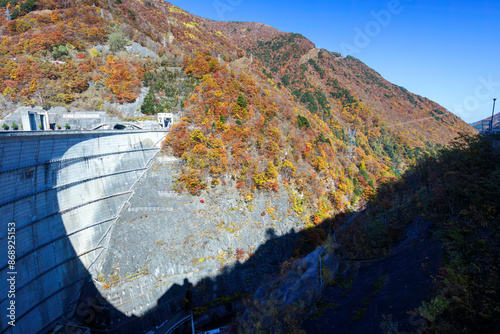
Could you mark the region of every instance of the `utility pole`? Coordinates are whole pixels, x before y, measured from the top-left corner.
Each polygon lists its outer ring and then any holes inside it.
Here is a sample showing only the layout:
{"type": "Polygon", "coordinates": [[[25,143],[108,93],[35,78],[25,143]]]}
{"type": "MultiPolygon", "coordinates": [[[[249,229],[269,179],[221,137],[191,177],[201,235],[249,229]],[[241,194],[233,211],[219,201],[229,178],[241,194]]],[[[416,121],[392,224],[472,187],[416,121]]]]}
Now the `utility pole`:
{"type": "Polygon", "coordinates": [[[349,138],[349,142],[347,150],[347,157],[351,163],[356,163],[356,138],[355,138],[357,131],[355,130],[351,130],[349,126],[348,132],[349,138]]]}
{"type": "Polygon", "coordinates": [[[493,101],[494,102],[493,105],[493,109],[491,118],[490,123],[490,132],[493,132],[493,122],[495,107],[496,98],[494,98],[493,101]]]}

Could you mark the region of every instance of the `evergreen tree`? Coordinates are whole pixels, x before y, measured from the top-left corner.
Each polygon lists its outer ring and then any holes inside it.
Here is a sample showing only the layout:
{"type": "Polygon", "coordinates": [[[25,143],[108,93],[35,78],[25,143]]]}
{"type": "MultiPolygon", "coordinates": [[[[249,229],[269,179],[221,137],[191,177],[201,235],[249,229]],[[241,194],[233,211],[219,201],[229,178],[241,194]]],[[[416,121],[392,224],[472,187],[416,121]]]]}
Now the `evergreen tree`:
{"type": "Polygon", "coordinates": [[[154,94],[150,91],[146,96],[143,103],[141,107],[141,112],[144,114],[156,114],[155,102],[155,98],[154,94]]]}
{"type": "Polygon", "coordinates": [[[241,93],[240,93],[237,100],[237,103],[240,107],[245,108],[247,107],[247,101],[243,94],[241,93]]]}

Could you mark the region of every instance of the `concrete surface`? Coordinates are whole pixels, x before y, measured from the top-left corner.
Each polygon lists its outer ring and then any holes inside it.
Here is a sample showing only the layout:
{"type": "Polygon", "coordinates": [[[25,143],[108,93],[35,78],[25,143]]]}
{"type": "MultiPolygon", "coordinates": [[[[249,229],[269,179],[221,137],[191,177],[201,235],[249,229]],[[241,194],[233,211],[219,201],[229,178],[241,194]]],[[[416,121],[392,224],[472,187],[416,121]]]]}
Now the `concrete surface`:
{"type": "MultiPolygon", "coordinates": [[[[157,131],[47,132],[31,132],[0,133],[0,183],[2,187],[0,194],[0,249],[7,250],[7,223],[16,223],[16,327],[9,327],[2,316],[0,333],[37,333],[63,314],[70,302],[77,297],[83,282],[89,279],[93,264],[104,249],[111,226],[116,219],[122,205],[130,197],[132,187],[148,168],[148,163],[157,153],[165,133],[157,131]]],[[[0,309],[5,310],[10,300],[7,295],[8,287],[6,280],[0,280],[0,309]]],[[[0,259],[0,277],[6,277],[9,271],[6,255],[0,259]]]]}

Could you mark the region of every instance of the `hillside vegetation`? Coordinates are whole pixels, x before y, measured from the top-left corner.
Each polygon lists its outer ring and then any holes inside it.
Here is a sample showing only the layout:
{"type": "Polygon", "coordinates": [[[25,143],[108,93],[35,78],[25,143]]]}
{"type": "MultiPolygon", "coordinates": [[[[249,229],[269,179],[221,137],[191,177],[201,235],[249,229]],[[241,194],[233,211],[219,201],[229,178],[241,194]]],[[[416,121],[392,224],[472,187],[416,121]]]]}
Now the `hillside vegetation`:
{"type": "Polygon", "coordinates": [[[435,156],[428,155],[417,160],[399,179],[384,183],[366,209],[350,218],[340,215],[302,233],[296,244],[296,256],[282,263],[279,278],[274,281],[266,299],[257,293],[247,301],[248,307],[238,326],[241,333],[301,333],[326,332],[334,324],[342,330],[366,331],[367,324],[373,333],[398,333],[403,330],[421,333],[492,333],[500,324],[499,270],[500,216],[497,200],[500,193],[500,152],[497,147],[500,137],[462,134],[448,147],[439,151],[435,156]],[[337,270],[332,276],[331,269],[323,268],[324,291],[320,294],[312,288],[303,292],[309,300],[302,303],[285,304],[279,296],[287,288],[285,278],[303,273],[288,273],[317,245],[326,246],[325,252],[338,257],[337,270]],[[405,272],[420,276],[418,282],[412,277],[404,282],[405,272]],[[416,292],[407,291],[406,284],[410,285],[416,292]],[[321,326],[311,327],[320,318],[321,326]],[[382,307],[381,302],[389,303],[390,307],[382,307]],[[385,311],[378,310],[371,304],[376,304],[385,311]],[[365,290],[364,295],[355,290],[365,290]],[[373,271],[367,273],[366,266],[373,271]],[[328,236],[334,231],[335,237],[328,236]]]}
{"type": "Polygon", "coordinates": [[[143,85],[150,90],[140,111],[147,115],[170,110],[180,117],[168,139],[165,149],[184,161],[177,189],[195,194],[224,182],[231,182],[245,200],[251,201],[256,191],[275,192],[281,184],[285,186],[296,213],[305,225],[313,225],[338,213],[357,208],[375,195],[378,185],[394,178],[418,157],[445,145],[460,131],[474,131],[469,126],[437,104],[386,81],[376,72],[353,57],[344,58],[337,53],[315,48],[314,44],[299,34],[281,32],[264,24],[239,22],[219,22],[197,17],[164,1],[119,0],[115,1],[86,0],[82,1],[2,1],[1,23],[4,33],[0,42],[0,85],[5,107],[22,105],[65,106],[73,111],[102,109],[105,101],[124,103],[135,101],[143,85]],[[132,52],[130,46],[134,43],[146,48],[159,57],[143,52],[132,52]],[[10,21],[6,21],[6,9],[12,14],[10,21]],[[183,69],[181,73],[171,67],[183,69]]]}
{"type": "Polygon", "coordinates": [[[498,204],[498,197],[500,193],[500,153],[498,149],[498,136],[462,135],[448,148],[440,151],[437,156],[421,159],[406,172],[401,179],[384,185],[369,211],[358,217],[356,221],[342,232],[338,239],[343,255],[347,257],[364,258],[377,258],[391,253],[394,246],[404,239],[411,223],[416,216],[430,223],[432,236],[440,240],[444,249],[444,262],[437,275],[432,276],[437,289],[437,294],[426,300],[415,311],[427,320],[423,333],[489,333],[499,326],[500,305],[499,290],[499,272],[500,214],[498,204]],[[386,217],[385,223],[381,221],[380,216],[386,217]]]}
{"type": "MultiPolygon", "coordinates": [[[[265,24],[240,22],[218,22],[195,16],[165,1],[155,0],[39,0],[0,0],[0,21],[3,33],[0,42],[0,107],[3,115],[22,105],[64,106],[73,112],[104,109],[104,101],[123,103],[135,101],[144,86],[150,90],[140,111],[152,118],[159,112],[174,112],[180,119],[169,134],[164,150],[182,160],[177,186],[178,191],[199,195],[221,184],[233,186],[249,205],[258,191],[271,195],[285,188],[296,215],[299,227],[311,229],[311,236],[316,235],[314,228],[327,218],[363,207],[368,201],[376,199],[378,209],[385,210],[402,201],[429,208],[424,215],[438,222],[450,256],[450,265],[440,282],[450,288],[437,299],[447,307],[433,312],[441,319],[430,324],[437,330],[455,328],[458,315],[470,324],[479,319],[490,321],[497,310],[495,284],[496,268],[489,267],[497,231],[491,225],[490,217],[499,217],[489,196],[496,191],[487,180],[498,177],[498,168],[491,164],[499,157],[478,137],[469,137],[475,130],[437,104],[387,81],[358,59],[315,47],[313,43],[299,34],[281,32],[265,24]],[[446,146],[462,131],[465,139],[437,156],[437,151],[446,146]],[[400,175],[412,164],[418,167],[401,179],[400,175]],[[430,198],[423,202],[417,194],[430,193],[430,198]],[[465,284],[473,290],[459,290],[465,284]],[[482,259],[490,259],[483,269],[482,259]],[[12,20],[7,21],[7,9],[12,20]]],[[[344,236],[353,251],[379,256],[387,253],[405,228],[389,224],[386,230],[379,230],[369,239],[360,229],[344,236]]],[[[319,243],[322,238],[311,238],[319,243]]]]}

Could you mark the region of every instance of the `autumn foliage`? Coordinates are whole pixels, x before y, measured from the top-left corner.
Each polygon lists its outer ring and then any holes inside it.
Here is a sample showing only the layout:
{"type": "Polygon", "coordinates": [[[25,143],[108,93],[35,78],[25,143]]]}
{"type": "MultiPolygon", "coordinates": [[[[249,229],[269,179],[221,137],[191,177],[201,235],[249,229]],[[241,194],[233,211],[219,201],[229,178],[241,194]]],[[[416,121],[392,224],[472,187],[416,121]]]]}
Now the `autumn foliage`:
{"type": "Polygon", "coordinates": [[[197,194],[209,186],[234,185],[246,198],[256,192],[288,191],[296,213],[312,224],[338,212],[354,209],[376,196],[377,185],[393,179],[418,157],[435,151],[433,146],[444,144],[463,124],[434,103],[389,83],[357,59],[314,48],[314,44],[299,34],[288,34],[258,23],[215,22],[197,17],[165,1],[60,1],[44,0],[40,1],[19,1],[17,15],[7,22],[5,8],[0,9],[0,21],[4,32],[0,40],[0,91],[7,102],[16,105],[68,106],[90,110],[102,110],[105,101],[122,103],[135,102],[143,86],[150,87],[141,111],[148,115],[169,110],[181,117],[170,133],[165,149],[181,159],[182,169],[177,188],[197,194]],[[134,42],[159,56],[135,54],[125,48],[134,42]],[[404,125],[415,117],[423,121],[411,128],[404,125]],[[347,133],[349,128],[357,130],[355,135],[347,133]],[[171,70],[182,68],[182,74],[171,70]]]}
{"type": "Polygon", "coordinates": [[[114,55],[109,55],[106,62],[106,66],[102,66],[100,70],[105,77],[104,81],[107,86],[116,97],[120,103],[127,102],[132,102],[137,98],[139,89],[141,86],[141,81],[144,74],[144,69],[138,65],[129,63],[128,58],[117,59],[114,55]]]}

